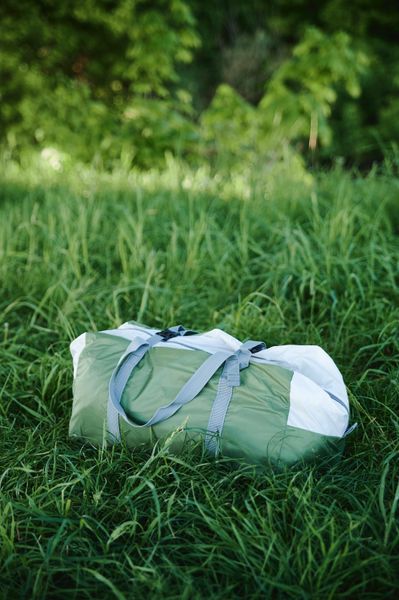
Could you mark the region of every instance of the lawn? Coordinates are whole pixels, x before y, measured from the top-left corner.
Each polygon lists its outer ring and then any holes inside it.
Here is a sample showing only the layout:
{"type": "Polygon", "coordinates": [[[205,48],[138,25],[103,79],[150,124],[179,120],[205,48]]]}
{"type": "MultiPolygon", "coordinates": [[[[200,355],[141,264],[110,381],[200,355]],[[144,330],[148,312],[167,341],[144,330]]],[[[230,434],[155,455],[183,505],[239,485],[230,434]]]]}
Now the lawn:
{"type": "Polygon", "coordinates": [[[0,200],[0,598],[209,598],[387,598],[399,595],[399,373],[399,179],[390,165],[363,175],[337,168],[304,181],[277,174],[213,175],[206,170],[192,171],[173,163],[162,173],[105,173],[75,168],[63,174],[30,164],[24,168],[3,161],[0,200]],[[292,343],[318,344],[331,354],[344,375],[350,394],[353,420],[359,428],[349,437],[342,462],[323,469],[312,467],[262,472],[224,460],[214,463],[198,450],[174,457],[162,444],[154,449],[98,448],[68,438],[72,375],[68,343],[83,331],[113,327],[132,319],[160,327],[180,323],[198,330],[219,326],[240,338],[262,339],[269,345],[292,343]]]}

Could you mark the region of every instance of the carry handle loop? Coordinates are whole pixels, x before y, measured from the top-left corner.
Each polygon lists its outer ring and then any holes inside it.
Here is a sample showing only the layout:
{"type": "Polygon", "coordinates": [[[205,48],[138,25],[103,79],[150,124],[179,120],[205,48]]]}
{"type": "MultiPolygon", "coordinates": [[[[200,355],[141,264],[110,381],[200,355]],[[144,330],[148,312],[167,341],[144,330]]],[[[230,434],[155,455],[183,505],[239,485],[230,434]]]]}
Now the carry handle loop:
{"type": "Polygon", "coordinates": [[[233,388],[240,386],[240,371],[248,367],[250,363],[252,355],[266,348],[266,345],[262,342],[250,340],[241,345],[239,349],[226,360],[218,385],[216,397],[212,405],[207,427],[207,433],[205,439],[205,448],[216,457],[219,452],[219,440],[222,433],[226,416],[233,393],[233,388]]]}
{"type": "MultiPolygon", "coordinates": [[[[205,386],[217,370],[229,357],[233,353],[226,351],[220,351],[209,356],[180,390],[176,397],[168,404],[157,409],[150,419],[144,423],[138,423],[128,417],[121,404],[121,399],[127,380],[124,386],[120,385],[118,378],[119,371],[115,370],[111,378],[109,386],[109,397],[113,407],[122,418],[130,425],[134,427],[150,427],[167,419],[172,416],[183,406],[195,398],[205,386]]],[[[131,365],[129,366],[129,375],[132,371],[131,365]]]]}
{"type": "Polygon", "coordinates": [[[166,342],[175,337],[190,335],[196,334],[195,332],[186,330],[181,324],[161,331],[151,336],[146,340],[139,338],[135,338],[129,345],[119,361],[111,376],[110,385],[114,386],[117,380],[117,391],[122,395],[132,371],[144,356],[148,350],[156,344],[162,342],[166,342]]]}
{"type": "Polygon", "coordinates": [[[131,373],[144,356],[149,349],[160,342],[167,342],[168,340],[178,336],[192,335],[196,332],[186,330],[181,324],[161,331],[153,335],[150,335],[145,341],[141,338],[136,338],[131,342],[122,356],[112,374],[109,384],[109,395],[107,409],[107,430],[110,437],[111,441],[120,440],[120,434],[119,415],[123,416],[124,410],[119,404],[131,373]]]}
{"type": "MultiPolygon", "coordinates": [[[[150,427],[164,421],[174,415],[181,407],[194,399],[202,390],[218,369],[222,365],[232,358],[232,366],[228,374],[229,386],[236,386],[240,384],[239,377],[239,371],[249,365],[251,354],[251,349],[260,342],[246,342],[236,352],[230,351],[219,351],[209,356],[180,390],[176,397],[168,404],[157,409],[150,419],[144,423],[138,423],[128,417],[121,404],[122,396],[128,380],[134,368],[148,350],[152,346],[160,341],[160,334],[156,334],[148,340],[137,346],[137,340],[130,345],[120,360],[110,379],[109,388],[109,405],[130,425],[134,427],[150,427]],[[134,343],[136,348],[130,348],[134,343]]],[[[178,330],[177,335],[189,335],[184,331],[178,330]]]]}
{"type": "Polygon", "coordinates": [[[250,360],[252,355],[266,348],[266,346],[263,342],[248,340],[247,342],[243,343],[237,351],[233,353],[227,360],[221,376],[226,379],[229,386],[232,387],[238,387],[240,384],[240,371],[249,366],[250,360]]]}

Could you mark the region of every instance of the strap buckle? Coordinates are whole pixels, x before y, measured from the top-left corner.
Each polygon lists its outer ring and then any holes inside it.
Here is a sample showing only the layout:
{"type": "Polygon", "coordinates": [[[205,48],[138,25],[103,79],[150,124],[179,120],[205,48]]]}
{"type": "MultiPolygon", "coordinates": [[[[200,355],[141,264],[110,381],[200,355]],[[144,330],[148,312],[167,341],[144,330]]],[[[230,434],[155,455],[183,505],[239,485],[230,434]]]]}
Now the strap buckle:
{"type": "Polygon", "coordinates": [[[164,329],[164,330],[157,332],[157,336],[158,334],[161,338],[162,336],[163,341],[167,341],[175,337],[191,335],[193,335],[197,333],[196,331],[188,330],[187,330],[181,325],[173,327],[164,329]]]}
{"type": "Polygon", "coordinates": [[[267,348],[266,344],[263,342],[259,342],[254,346],[249,348],[249,351],[252,353],[250,354],[255,354],[267,348]]]}

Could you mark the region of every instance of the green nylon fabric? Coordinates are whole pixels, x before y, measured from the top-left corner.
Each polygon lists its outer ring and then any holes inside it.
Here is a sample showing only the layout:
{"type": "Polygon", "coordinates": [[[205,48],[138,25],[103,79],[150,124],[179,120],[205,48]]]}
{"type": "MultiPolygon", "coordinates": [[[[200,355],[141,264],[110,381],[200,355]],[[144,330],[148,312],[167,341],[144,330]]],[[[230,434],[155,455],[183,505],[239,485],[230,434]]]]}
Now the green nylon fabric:
{"type": "MultiPolygon", "coordinates": [[[[223,455],[259,464],[289,465],[302,460],[308,461],[339,454],[342,449],[342,440],[287,426],[292,371],[278,366],[252,363],[249,367],[241,371],[241,385],[235,389],[226,417],[221,440],[221,450],[223,455]]],[[[99,333],[86,334],[86,345],[81,354],[73,388],[74,400],[69,432],[71,436],[83,437],[97,444],[102,444],[106,433],[106,426],[109,379],[120,357],[130,342],[122,337],[99,333]]],[[[209,355],[205,352],[171,348],[166,346],[152,348],[136,367],[127,384],[121,403],[128,416],[138,422],[146,422],[159,407],[171,402],[185,383],[209,355]]],[[[121,434],[129,447],[141,444],[153,444],[155,440],[169,438],[174,432],[172,448],[177,453],[187,439],[197,439],[205,435],[212,405],[216,395],[221,370],[220,368],[198,396],[167,420],[150,428],[139,428],[133,427],[120,418],[121,434]]]]}

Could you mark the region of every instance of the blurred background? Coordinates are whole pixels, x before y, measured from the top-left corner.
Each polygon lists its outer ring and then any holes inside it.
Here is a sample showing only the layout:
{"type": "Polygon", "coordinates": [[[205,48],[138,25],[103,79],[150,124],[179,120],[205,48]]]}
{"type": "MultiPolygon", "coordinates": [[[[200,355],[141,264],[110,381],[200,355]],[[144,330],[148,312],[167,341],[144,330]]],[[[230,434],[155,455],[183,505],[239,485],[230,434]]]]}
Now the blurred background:
{"type": "Polygon", "coordinates": [[[56,0],[3,0],[0,10],[1,18],[0,142],[6,155],[16,159],[32,152],[40,153],[57,170],[70,163],[90,163],[110,170],[117,164],[144,169],[160,166],[172,155],[193,165],[210,164],[218,168],[268,168],[284,163],[300,173],[338,161],[346,166],[366,169],[399,148],[399,2],[392,0],[318,0],[236,0],[213,2],[205,0],[56,0]]]}

